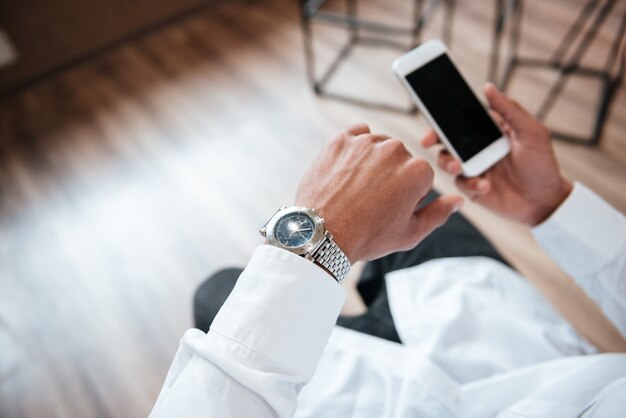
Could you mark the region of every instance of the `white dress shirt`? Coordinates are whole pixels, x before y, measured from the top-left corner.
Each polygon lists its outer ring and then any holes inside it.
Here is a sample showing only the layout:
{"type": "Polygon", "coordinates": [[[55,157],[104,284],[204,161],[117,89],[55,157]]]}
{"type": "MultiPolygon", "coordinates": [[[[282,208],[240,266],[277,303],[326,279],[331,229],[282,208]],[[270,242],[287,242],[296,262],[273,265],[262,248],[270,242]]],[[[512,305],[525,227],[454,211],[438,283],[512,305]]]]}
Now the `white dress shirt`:
{"type": "MultiPolygon", "coordinates": [[[[599,354],[558,314],[532,285],[506,266],[484,257],[438,259],[387,275],[386,281],[392,315],[403,345],[333,326],[346,296],[344,290],[320,268],[301,257],[268,245],[257,249],[233,291],[215,319],[208,334],[190,329],[183,337],[151,417],[396,417],[626,417],[626,354],[599,354]]],[[[542,246],[588,293],[620,331],[626,336],[626,218],[583,186],[577,183],[572,193],[550,219],[532,231],[542,246]]]]}

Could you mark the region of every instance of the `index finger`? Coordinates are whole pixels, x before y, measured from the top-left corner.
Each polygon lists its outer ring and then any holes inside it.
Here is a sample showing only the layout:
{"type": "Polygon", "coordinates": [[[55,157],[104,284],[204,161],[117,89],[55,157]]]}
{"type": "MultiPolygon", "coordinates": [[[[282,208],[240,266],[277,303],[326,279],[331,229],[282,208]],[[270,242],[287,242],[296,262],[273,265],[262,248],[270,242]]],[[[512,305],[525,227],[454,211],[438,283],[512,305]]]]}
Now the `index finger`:
{"type": "Polygon", "coordinates": [[[429,129],[424,136],[420,139],[420,143],[424,148],[428,148],[438,143],[439,141],[438,137],[434,130],[430,129],[429,129]]]}
{"type": "Polygon", "coordinates": [[[368,125],[364,123],[361,123],[350,126],[346,131],[351,135],[356,136],[370,133],[370,129],[368,125]]]}

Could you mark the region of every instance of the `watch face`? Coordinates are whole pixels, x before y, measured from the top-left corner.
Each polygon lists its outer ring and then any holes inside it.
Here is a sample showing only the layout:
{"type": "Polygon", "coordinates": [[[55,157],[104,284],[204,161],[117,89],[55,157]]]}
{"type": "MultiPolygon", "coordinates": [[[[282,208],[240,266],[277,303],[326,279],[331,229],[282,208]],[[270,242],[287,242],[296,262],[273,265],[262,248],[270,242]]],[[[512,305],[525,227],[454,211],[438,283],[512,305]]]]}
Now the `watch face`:
{"type": "Polygon", "coordinates": [[[312,239],[314,233],[315,227],[313,220],[307,215],[299,213],[295,213],[284,217],[277,222],[274,232],[274,234],[278,241],[285,246],[293,248],[302,246],[312,239]]]}

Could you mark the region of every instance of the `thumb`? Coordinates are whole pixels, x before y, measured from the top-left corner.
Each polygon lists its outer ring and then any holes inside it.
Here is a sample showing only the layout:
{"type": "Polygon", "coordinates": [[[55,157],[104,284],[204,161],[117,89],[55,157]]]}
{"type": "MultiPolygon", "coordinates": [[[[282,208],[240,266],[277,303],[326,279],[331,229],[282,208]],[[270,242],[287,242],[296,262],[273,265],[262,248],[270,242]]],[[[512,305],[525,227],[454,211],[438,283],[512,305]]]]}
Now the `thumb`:
{"type": "Polygon", "coordinates": [[[453,213],[458,211],[464,205],[464,197],[457,195],[444,195],[434,200],[425,206],[416,211],[412,220],[412,238],[415,244],[416,244],[428,235],[434,230],[444,224],[453,213]]]}
{"type": "Polygon", "coordinates": [[[499,91],[493,83],[486,83],[485,85],[484,92],[491,108],[501,115],[504,121],[508,123],[515,132],[523,132],[528,126],[532,126],[532,122],[534,122],[534,118],[520,105],[516,101],[512,100],[503,93],[499,91]]]}

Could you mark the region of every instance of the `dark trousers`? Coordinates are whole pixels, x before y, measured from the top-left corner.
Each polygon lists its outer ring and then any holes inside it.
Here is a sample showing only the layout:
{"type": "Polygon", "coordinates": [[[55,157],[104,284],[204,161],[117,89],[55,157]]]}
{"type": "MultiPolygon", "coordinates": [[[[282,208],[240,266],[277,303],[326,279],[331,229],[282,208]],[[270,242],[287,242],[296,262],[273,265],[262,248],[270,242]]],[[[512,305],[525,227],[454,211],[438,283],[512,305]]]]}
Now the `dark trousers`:
{"type": "MultiPolygon", "coordinates": [[[[359,292],[368,308],[367,312],[359,316],[349,317],[340,316],[337,321],[337,325],[396,342],[400,341],[391,316],[384,279],[386,273],[418,265],[433,259],[451,257],[484,256],[492,258],[508,265],[506,261],[477,229],[459,214],[453,214],[445,225],[436,230],[411,251],[398,252],[367,263],[357,286],[359,292]]],[[[232,290],[243,269],[239,268],[229,268],[218,272],[205,281],[197,290],[194,297],[194,315],[196,327],[207,332],[218,311],[232,290]]],[[[427,201],[437,196],[433,193],[427,201]]]]}

